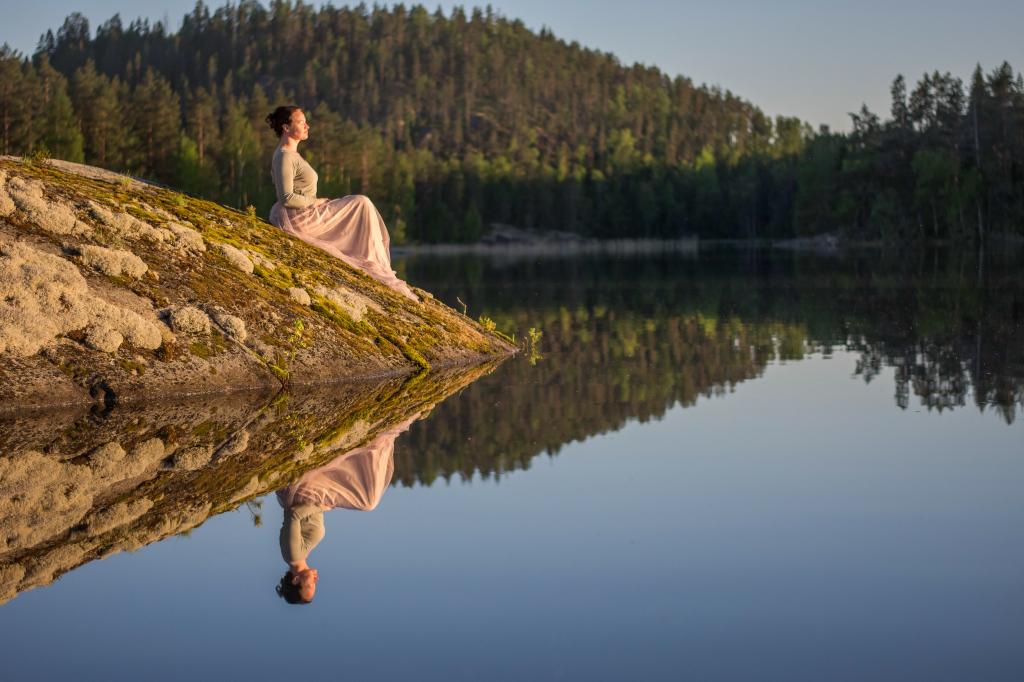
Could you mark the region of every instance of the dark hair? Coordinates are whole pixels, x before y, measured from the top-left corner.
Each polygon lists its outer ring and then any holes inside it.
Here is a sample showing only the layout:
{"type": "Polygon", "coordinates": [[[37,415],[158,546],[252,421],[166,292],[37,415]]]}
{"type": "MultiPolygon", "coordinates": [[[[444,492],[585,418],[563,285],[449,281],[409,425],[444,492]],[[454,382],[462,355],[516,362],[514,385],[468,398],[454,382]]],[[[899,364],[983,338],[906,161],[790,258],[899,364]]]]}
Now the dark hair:
{"type": "Polygon", "coordinates": [[[268,124],[279,137],[283,134],[283,125],[290,124],[292,114],[301,108],[297,106],[279,106],[270,114],[265,119],[268,124]]]}
{"type": "Polygon", "coordinates": [[[278,595],[284,599],[288,604],[307,604],[312,602],[303,599],[300,594],[300,586],[292,583],[293,574],[290,570],[285,573],[280,582],[275,589],[278,595]]]}

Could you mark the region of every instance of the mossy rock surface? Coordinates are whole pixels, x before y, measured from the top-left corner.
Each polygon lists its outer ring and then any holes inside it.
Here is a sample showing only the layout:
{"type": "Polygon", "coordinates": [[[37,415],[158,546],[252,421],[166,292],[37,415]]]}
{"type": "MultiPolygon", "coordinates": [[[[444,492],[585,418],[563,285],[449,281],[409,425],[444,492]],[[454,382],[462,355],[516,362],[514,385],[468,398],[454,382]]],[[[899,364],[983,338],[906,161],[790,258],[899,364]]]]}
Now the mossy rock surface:
{"type": "Polygon", "coordinates": [[[317,383],[408,374],[428,369],[471,363],[515,352],[507,341],[424,293],[416,304],[329,255],[248,214],[101,169],[64,162],[0,158],[0,410],[52,405],[126,400],[317,383]],[[175,328],[173,311],[188,308],[190,325],[175,328]],[[332,301],[359,301],[357,316],[332,301]],[[293,289],[309,292],[311,306],[297,301],[293,289]],[[210,317],[208,333],[191,309],[210,317]],[[123,272],[118,264],[131,262],[135,267],[123,272]],[[326,297],[315,292],[336,291],[338,296],[326,297]]]}

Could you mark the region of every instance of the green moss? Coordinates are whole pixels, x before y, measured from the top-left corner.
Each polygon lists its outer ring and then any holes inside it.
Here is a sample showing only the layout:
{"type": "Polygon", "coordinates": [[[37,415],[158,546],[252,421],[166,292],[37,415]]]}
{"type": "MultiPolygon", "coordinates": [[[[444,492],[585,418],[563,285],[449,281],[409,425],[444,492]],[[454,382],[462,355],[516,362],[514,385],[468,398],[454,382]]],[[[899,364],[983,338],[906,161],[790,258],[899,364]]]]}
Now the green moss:
{"type": "Polygon", "coordinates": [[[269,285],[286,292],[291,287],[296,286],[297,282],[295,281],[293,271],[285,265],[280,265],[276,268],[272,270],[263,267],[259,265],[255,265],[254,270],[254,275],[264,281],[269,285]]]}

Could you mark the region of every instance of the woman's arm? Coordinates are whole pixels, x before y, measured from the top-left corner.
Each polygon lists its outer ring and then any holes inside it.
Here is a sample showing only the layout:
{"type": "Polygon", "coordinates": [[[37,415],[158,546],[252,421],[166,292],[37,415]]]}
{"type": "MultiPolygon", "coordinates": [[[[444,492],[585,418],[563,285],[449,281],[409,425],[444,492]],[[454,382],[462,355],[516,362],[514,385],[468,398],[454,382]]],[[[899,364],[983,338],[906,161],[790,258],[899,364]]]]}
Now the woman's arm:
{"type": "Polygon", "coordinates": [[[278,200],[284,206],[290,208],[305,208],[315,203],[315,198],[309,197],[294,191],[295,167],[294,160],[287,158],[285,154],[278,154],[275,158],[275,188],[278,200]]]}

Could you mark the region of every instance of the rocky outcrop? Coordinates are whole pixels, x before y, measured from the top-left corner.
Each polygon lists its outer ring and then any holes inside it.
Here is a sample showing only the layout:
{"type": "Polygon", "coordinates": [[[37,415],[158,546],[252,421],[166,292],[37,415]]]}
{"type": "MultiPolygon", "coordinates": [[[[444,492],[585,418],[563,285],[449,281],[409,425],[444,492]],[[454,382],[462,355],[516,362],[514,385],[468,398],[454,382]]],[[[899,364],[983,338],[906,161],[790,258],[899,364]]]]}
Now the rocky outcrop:
{"type": "Polygon", "coordinates": [[[408,373],[484,359],[515,351],[508,341],[418,290],[422,302],[411,302],[362,273],[253,216],[103,170],[57,161],[34,161],[0,157],[0,410],[101,401],[108,405],[125,400],[257,388],[279,389],[283,386],[408,373]]]}

